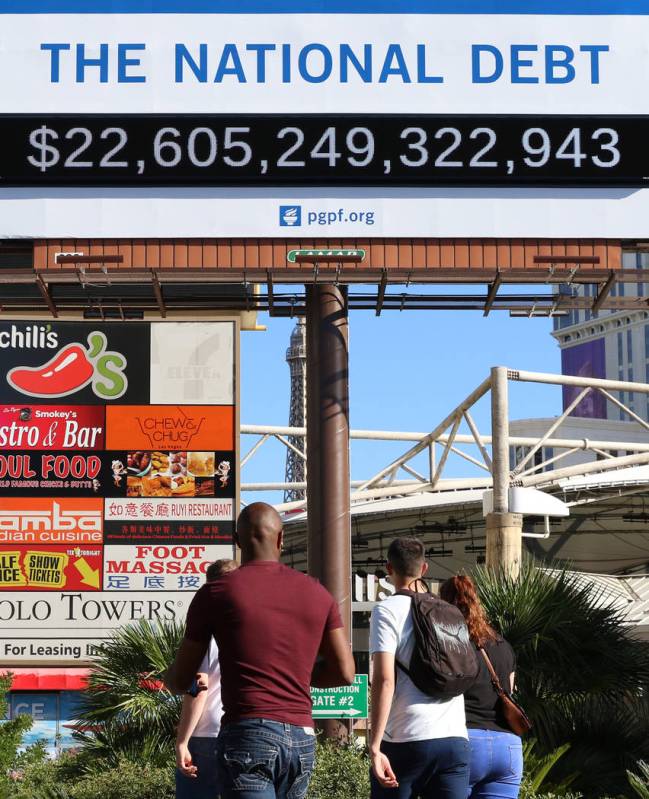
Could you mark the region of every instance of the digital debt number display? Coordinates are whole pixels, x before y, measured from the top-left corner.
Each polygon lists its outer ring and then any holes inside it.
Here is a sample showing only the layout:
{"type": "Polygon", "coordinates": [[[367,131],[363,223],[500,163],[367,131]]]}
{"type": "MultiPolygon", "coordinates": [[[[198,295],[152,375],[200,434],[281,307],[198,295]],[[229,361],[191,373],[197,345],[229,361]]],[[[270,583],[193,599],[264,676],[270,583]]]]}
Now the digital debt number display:
{"type": "Polygon", "coordinates": [[[472,186],[649,186],[649,116],[611,115],[323,115],[148,115],[5,115],[0,118],[0,186],[70,186],[265,185],[472,186]]]}

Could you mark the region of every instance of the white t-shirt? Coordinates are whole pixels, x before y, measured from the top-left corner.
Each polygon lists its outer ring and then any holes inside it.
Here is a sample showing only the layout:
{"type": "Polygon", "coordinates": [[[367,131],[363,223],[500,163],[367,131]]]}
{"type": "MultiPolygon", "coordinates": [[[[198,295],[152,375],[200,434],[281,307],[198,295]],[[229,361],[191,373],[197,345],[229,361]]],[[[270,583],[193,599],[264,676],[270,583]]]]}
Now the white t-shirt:
{"type": "Polygon", "coordinates": [[[221,726],[221,718],[223,714],[223,709],[221,697],[221,679],[217,645],[211,637],[208,650],[197,672],[208,674],[208,684],[206,700],[203,712],[193,732],[191,737],[218,737],[221,726]]]}
{"type": "MultiPolygon", "coordinates": [[[[420,691],[403,671],[397,667],[395,692],[384,736],[385,741],[402,742],[455,737],[467,737],[463,695],[447,700],[438,700],[430,697],[420,691]]],[[[397,660],[408,668],[414,648],[414,637],[410,611],[411,599],[407,596],[392,596],[377,604],[372,611],[370,627],[370,654],[381,652],[394,654],[397,660]]]]}

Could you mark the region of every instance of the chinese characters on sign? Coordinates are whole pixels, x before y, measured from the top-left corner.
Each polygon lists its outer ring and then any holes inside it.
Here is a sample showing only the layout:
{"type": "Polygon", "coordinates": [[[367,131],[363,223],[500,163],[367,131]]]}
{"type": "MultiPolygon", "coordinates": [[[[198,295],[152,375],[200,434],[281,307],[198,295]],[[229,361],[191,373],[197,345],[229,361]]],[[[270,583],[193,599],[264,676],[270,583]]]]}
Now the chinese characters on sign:
{"type": "Polygon", "coordinates": [[[207,565],[217,559],[231,557],[237,490],[237,466],[235,418],[235,326],[234,322],[100,325],[80,323],[41,324],[16,322],[0,324],[3,365],[0,375],[0,453],[0,614],[7,643],[0,636],[0,662],[85,662],[112,628],[143,616],[143,596],[149,597],[147,619],[182,617],[194,591],[204,582],[207,565]]]}

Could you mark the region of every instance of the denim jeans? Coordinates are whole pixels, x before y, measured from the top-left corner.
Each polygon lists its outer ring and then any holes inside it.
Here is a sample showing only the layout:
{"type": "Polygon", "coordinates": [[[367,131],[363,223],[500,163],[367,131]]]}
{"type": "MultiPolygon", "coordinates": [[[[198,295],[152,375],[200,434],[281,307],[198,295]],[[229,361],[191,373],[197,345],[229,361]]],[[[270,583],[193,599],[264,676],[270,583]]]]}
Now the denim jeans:
{"type": "Polygon", "coordinates": [[[371,799],[466,799],[468,792],[469,768],[469,744],[465,738],[453,737],[400,743],[382,742],[381,750],[388,758],[399,783],[399,787],[389,789],[381,786],[372,772],[371,779],[371,799]]]}
{"type": "Polygon", "coordinates": [[[470,782],[471,790],[470,795],[471,799],[517,799],[522,777],[523,764],[522,743],[519,737],[511,733],[477,729],[469,729],[471,752],[470,782]]]}
{"type": "Polygon", "coordinates": [[[313,730],[279,722],[261,719],[246,719],[223,727],[218,742],[218,770],[223,799],[302,799],[306,794],[314,764],[316,739],[313,730]]]}
{"type": "Polygon", "coordinates": [[[217,777],[217,737],[191,737],[188,744],[193,763],[197,768],[197,776],[193,778],[186,776],[176,768],[176,799],[216,799],[220,794],[217,777]]]}

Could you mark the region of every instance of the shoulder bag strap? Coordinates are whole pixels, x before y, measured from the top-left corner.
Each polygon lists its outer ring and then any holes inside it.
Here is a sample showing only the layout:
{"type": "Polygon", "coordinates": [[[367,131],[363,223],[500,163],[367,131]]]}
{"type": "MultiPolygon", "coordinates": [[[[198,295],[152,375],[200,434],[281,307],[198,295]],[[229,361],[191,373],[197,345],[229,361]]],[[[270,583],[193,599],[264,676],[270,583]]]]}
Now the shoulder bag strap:
{"type": "Polygon", "coordinates": [[[479,651],[484,659],[491,677],[491,681],[495,691],[500,696],[507,695],[502,686],[489,657],[486,651],[483,647],[479,647],[479,651]]]}

